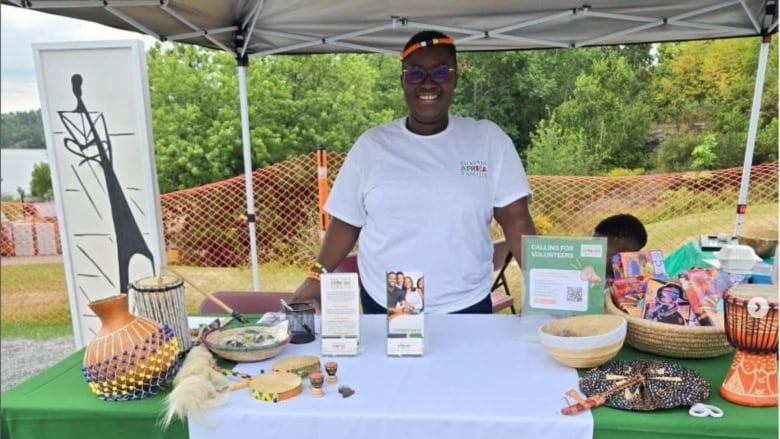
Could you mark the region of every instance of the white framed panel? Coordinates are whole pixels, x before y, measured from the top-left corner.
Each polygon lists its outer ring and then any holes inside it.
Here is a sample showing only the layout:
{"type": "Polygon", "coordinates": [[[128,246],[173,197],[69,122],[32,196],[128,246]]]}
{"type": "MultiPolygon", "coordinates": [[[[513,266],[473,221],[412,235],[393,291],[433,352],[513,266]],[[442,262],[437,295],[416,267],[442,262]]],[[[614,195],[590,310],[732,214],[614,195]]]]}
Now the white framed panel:
{"type": "Polygon", "coordinates": [[[140,40],[40,44],[33,45],[41,108],[58,218],[75,341],[78,347],[86,345],[100,328],[101,322],[89,307],[89,302],[126,292],[131,282],[154,275],[165,262],[159,190],[154,159],[148,85],[144,47],[140,40]]]}

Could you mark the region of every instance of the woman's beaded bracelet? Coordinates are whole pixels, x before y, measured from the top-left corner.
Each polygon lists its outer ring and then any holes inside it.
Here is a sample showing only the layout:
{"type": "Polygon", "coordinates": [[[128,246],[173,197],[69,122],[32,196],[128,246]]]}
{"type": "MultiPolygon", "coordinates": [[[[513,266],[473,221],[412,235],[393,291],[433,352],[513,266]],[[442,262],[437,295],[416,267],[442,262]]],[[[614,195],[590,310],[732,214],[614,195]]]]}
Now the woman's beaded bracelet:
{"type": "Polygon", "coordinates": [[[327,271],[322,264],[316,261],[309,267],[309,270],[306,276],[307,278],[312,279],[318,281],[321,279],[321,273],[327,273],[327,271]]]}

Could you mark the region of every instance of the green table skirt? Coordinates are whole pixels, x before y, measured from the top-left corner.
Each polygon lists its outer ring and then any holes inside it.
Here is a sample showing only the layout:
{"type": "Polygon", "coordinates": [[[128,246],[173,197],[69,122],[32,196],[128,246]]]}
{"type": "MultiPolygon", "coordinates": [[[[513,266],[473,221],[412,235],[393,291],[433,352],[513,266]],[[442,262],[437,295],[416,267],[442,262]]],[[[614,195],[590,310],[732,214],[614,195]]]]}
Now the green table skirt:
{"type": "Polygon", "coordinates": [[[157,424],[165,410],[164,393],[130,401],[104,401],[92,393],[81,371],[84,350],[80,350],[34,377],[3,393],[0,399],[0,409],[2,413],[2,439],[9,439],[127,439],[188,438],[188,428],[186,422],[174,422],[164,432],[157,424]]]}
{"type": "Polygon", "coordinates": [[[724,400],[719,394],[719,390],[733,359],[733,353],[715,358],[707,359],[679,359],[655,356],[625,346],[616,359],[629,360],[640,358],[657,359],[677,363],[695,370],[710,382],[711,388],[710,396],[704,402],[721,408],[724,412],[724,418],[696,418],[688,415],[688,407],[679,407],[671,409],[648,412],[625,411],[606,407],[600,407],[593,410],[595,429],[594,439],[686,439],[695,438],[718,439],[778,439],[778,406],[761,408],[740,406],[724,400]]]}
{"type": "MultiPolygon", "coordinates": [[[[115,402],[103,401],[91,393],[81,372],[83,350],[75,353],[45,371],[3,394],[0,400],[3,439],[129,439],[166,438],[185,439],[189,437],[186,422],[175,422],[164,431],[159,426],[159,420],[164,412],[164,393],[139,400],[115,402]]],[[[778,439],[778,408],[749,408],[729,403],[719,396],[718,391],[734,356],[730,354],[713,359],[689,360],[662,358],[667,361],[676,362],[696,370],[710,382],[713,390],[706,402],[722,408],[726,414],[722,419],[689,417],[686,407],[649,412],[631,412],[604,407],[594,408],[595,439],[639,439],[716,438],[778,439]]],[[[625,346],[617,359],[660,358],[625,346]]]]}

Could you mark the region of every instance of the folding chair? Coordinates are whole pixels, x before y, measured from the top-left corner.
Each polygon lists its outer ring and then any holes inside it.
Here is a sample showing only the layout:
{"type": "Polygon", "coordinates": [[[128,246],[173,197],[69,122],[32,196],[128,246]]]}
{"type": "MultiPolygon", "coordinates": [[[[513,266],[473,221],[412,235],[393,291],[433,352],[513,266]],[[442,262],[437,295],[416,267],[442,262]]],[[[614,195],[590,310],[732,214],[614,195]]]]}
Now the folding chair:
{"type": "Polygon", "coordinates": [[[335,273],[358,273],[359,275],[357,260],[357,252],[350,252],[342,261],[333,271],[335,273]]]}
{"type": "Polygon", "coordinates": [[[494,272],[497,272],[491,290],[491,298],[493,313],[496,313],[506,308],[510,308],[513,315],[515,312],[514,302],[507,281],[505,272],[513,257],[509,248],[509,244],[504,240],[498,240],[494,242],[493,266],[494,272]],[[499,290],[503,288],[503,293],[499,290]]]}
{"type": "MultiPolygon", "coordinates": [[[[260,314],[268,312],[280,312],[282,309],[280,299],[290,302],[294,293],[290,292],[243,291],[216,291],[212,295],[226,304],[227,306],[241,314],[260,314]]],[[[207,297],[199,303],[198,314],[211,314],[226,313],[226,311],[207,297]]]]}

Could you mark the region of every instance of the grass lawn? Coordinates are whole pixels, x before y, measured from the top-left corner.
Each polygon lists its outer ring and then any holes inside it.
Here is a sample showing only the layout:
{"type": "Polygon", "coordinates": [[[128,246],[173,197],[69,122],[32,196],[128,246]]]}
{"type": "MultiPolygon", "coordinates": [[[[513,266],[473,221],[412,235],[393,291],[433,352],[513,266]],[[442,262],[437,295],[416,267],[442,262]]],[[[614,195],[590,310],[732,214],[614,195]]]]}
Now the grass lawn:
{"type": "MultiPolygon", "coordinates": [[[[0,267],[0,336],[7,337],[47,338],[72,334],[72,329],[68,295],[63,264],[34,264],[30,265],[9,265],[0,267]]],[[[252,290],[252,276],[250,268],[223,268],[174,266],[175,271],[185,280],[185,301],[188,312],[195,313],[198,305],[205,297],[200,291],[213,292],[223,290],[252,290]]],[[[259,276],[263,291],[294,291],[305,276],[305,270],[288,267],[277,267],[269,264],[260,267],[259,276]]]]}

